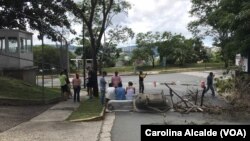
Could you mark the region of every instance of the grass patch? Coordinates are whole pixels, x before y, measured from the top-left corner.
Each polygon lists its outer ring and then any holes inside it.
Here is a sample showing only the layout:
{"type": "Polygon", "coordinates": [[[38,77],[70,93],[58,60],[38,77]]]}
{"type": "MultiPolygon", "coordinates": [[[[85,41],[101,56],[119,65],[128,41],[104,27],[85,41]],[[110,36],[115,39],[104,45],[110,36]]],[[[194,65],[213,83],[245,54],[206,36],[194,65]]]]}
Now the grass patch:
{"type": "Polygon", "coordinates": [[[195,64],[186,64],[182,66],[178,65],[170,65],[165,67],[159,66],[154,67],[156,68],[152,68],[152,66],[146,66],[138,67],[138,70],[151,71],[164,71],[179,70],[177,69],[183,70],[188,69],[186,70],[191,69],[205,70],[211,68],[216,68],[220,69],[224,68],[224,67],[223,63],[203,63],[197,64],[197,63],[195,64]]]}
{"type": "MultiPolygon", "coordinates": [[[[149,71],[164,71],[168,72],[170,71],[174,72],[180,70],[198,70],[216,69],[222,69],[224,68],[224,64],[222,63],[202,63],[198,64],[187,64],[182,66],[176,65],[170,65],[166,67],[159,66],[155,66],[154,68],[151,66],[145,66],[137,67],[137,72],[138,70],[149,71]]],[[[116,71],[121,72],[132,72],[134,71],[134,67],[132,66],[125,66],[121,67],[116,67],[104,68],[104,70],[110,73],[112,73],[116,71]]]]}
{"type": "Polygon", "coordinates": [[[132,66],[125,66],[121,67],[116,67],[104,68],[104,71],[111,73],[114,73],[115,71],[122,72],[130,72],[134,70],[134,67],[132,66]]]}
{"type": "MultiPolygon", "coordinates": [[[[26,82],[19,80],[11,78],[4,77],[0,77],[0,100],[1,98],[10,99],[27,100],[31,100],[38,101],[43,100],[43,91],[42,87],[30,84],[26,82]]],[[[44,88],[44,97],[46,101],[49,100],[51,100],[55,98],[61,97],[61,94],[60,89],[56,88],[52,89],[48,88],[44,88]]]]}
{"type": "Polygon", "coordinates": [[[173,68],[166,70],[161,71],[160,74],[173,73],[181,72],[185,72],[200,71],[204,71],[218,69],[224,69],[220,67],[208,67],[204,68],[198,67],[196,68],[173,68]]]}
{"type": "Polygon", "coordinates": [[[86,99],[83,100],[77,110],[72,113],[68,118],[67,120],[72,121],[82,121],[97,117],[99,117],[102,111],[103,107],[100,102],[100,99],[98,98],[94,98],[90,100],[86,99]]]}

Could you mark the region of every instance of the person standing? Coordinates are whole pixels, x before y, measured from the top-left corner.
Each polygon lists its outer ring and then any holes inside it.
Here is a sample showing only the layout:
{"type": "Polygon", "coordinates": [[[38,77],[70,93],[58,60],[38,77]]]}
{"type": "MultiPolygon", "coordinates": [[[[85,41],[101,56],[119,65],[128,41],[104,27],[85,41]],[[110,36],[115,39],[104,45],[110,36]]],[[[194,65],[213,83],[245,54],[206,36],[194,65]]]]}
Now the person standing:
{"type": "Polygon", "coordinates": [[[87,90],[89,98],[90,99],[92,99],[93,95],[94,80],[93,79],[93,72],[91,69],[88,73],[87,84],[87,90]]]}
{"type": "Polygon", "coordinates": [[[132,100],[134,95],[135,95],[135,87],[133,87],[133,84],[130,80],[128,83],[128,87],[126,87],[126,99],[128,100],[132,100]]]}
{"type": "Polygon", "coordinates": [[[207,78],[207,88],[205,94],[210,88],[212,92],[212,95],[214,98],[215,94],[213,84],[213,80],[214,76],[213,72],[210,72],[207,78]]]}
{"type": "Polygon", "coordinates": [[[119,76],[117,71],[116,70],[114,77],[113,75],[111,79],[111,83],[112,83],[114,87],[118,87],[118,83],[119,85],[121,82],[121,86],[122,85],[122,81],[120,76],[119,76]]]}
{"type": "Polygon", "coordinates": [[[64,69],[64,73],[66,76],[67,92],[68,98],[71,98],[72,96],[71,90],[69,89],[71,89],[70,82],[67,69],[64,69]]]}
{"type": "Polygon", "coordinates": [[[105,95],[106,87],[107,81],[106,83],[105,76],[108,74],[105,72],[106,71],[102,72],[102,77],[101,77],[99,82],[100,84],[101,99],[101,104],[104,105],[105,101],[105,95]]]}
{"type": "Polygon", "coordinates": [[[60,74],[59,78],[61,89],[62,97],[65,101],[66,100],[68,99],[67,88],[67,84],[66,80],[67,78],[63,70],[60,74]]]}
{"type": "Polygon", "coordinates": [[[79,73],[78,75],[76,72],[75,77],[72,81],[74,92],[74,101],[75,103],[77,99],[77,102],[80,102],[80,97],[81,83],[81,79],[79,77],[79,73]]]}
{"type": "Polygon", "coordinates": [[[139,74],[139,93],[144,93],[144,79],[147,75],[147,73],[145,74],[144,75],[142,71],[140,71],[139,74]]]}

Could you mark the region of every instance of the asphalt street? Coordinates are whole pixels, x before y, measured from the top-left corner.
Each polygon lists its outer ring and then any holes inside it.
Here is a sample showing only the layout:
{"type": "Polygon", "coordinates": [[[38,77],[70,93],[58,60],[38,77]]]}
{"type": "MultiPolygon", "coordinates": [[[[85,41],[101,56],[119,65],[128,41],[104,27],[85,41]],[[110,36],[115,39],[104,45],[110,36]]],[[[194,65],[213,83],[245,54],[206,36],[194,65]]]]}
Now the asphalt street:
{"type": "MultiPolygon", "coordinates": [[[[162,91],[162,89],[165,93],[167,91],[166,86],[165,86],[160,83],[165,83],[165,82],[169,83],[174,82],[179,86],[184,87],[181,89],[185,89],[189,86],[180,85],[182,84],[199,85],[201,80],[206,80],[202,77],[195,77],[188,75],[177,73],[173,73],[171,74],[161,74],[147,75],[147,76],[144,81],[145,89],[145,93],[153,93],[151,92],[157,93],[162,91]],[[154,82],[156,82],[156,87],[154,87],[154,82]]],[[[134,85],[136,88],[136,92],[138,92],[139,84],[137,75],[132,75],[130,76],[121,76],[123,87],[125,87],[127,86],[129,81],[132,81],[134,85]]],[[[52,83],[53,85],[54,86],[59,86],[59,80],[58,78],[54,78],[48,77],[48,78],[44,80],[44,85],[47,87],[52,87],[52,83]]],[[[111,82],[111,76],[107,76],[106,79],[107,82],[111,82]]],[[[38,82],[39,85],[43,84],[42,83],[41,79],[39,79],[38,82]]],[[[205,76],[206,75],[209,73],[205,72],[205,76]]],[[[71,77],[70,80],[72,79],[71,77]]]]}
{"type": "MultiPolygon", "coordinates": [[[[111,133],[111,137],[112,141],[138,141],[142,139],[140,139],[141,133],[141,125],[148,124],[162,125],[167,124],[178,124],[182,125],[189,124],[199,124],[197,125],[206,124],[250,124],[250,119],[240,119],[239,121],[238,115],[226,115],[228,114],[217,115],[202,113],[195,113],[183,114],[176,112],[170,111],[164,114],[160,113],[148,113],[126,112],[115,112],[115,118],[113,126],[111,133]]],[[[160,92],[164,89],[164,94],[168,94],[168,90],[165,85],[160,85],[160,83],[169,82],[175,81],[176,85],[170,85],[175,90],[181,95],[186,94],[187,90],[192,89],[200,89],[200,82],[206,80],[207,75],[210,71],[204,72],[192,73],[194,72],[186,73],[165,74],[153,75],[148,76],[145,80],[146,87],[145,92],[148,93],[153,93],[160,92]],[[152,82],[157,80],[157,85],[155,88],[152,82]],[[184,85],[182,84],[192,84],[190,85],[184,85]]],[[[227,106],[224,100],[220,99],[222,98],[217,95],[213,99],[209,91],[204,98],[207,104],[222,106],[227,106]]],[[[137,77],[128,77],[122,79],[125,81],[131,80],[137,82],[137,77]]],[[[217,77],[220,77],[222,73],[221,71],[215,71],[217,77]]]]}
{"type": "Polygon", "coordinates": [[[182,114],[176,112],[172,112],[170,111],[164,114],[156,113],[147,113],[125,112],[116,112],[115,115],[115,120],[112,128],[111,135],[111,140],[114,141],[140,141],[141,139],[141,125],[195,125],[211,125],[215,124],[220,125],[228,125],[237,124],[235,125],[241,124],[243,125],[250,124],[250,120],[248,119],[242,120],[238,120],[234,118],[230,118],[226,116],[211,115],[207,114],[198,113],[182,114]]]}
{"type": "MultiPolygon", "coordinates": [[[[140,131],[141,125],[146,124],[248,124],[250,123],[249,119],[245,120],[235,120],[238,118],[230,118],[226,116],[211,115],[199,113],[182,114],[175,112],[170,111],[164,114],[158,113],[147,113],[125,112],[116,112],[114,121],[111,132],[111,137],[112,141],[140,141],[140,131]]],[[[145,78],[144,82],[145,86],[145,93],[160,93],[163,91],[164,95],[169,95],[169,89],[162,83],[171,83],[173,82],[177,85],[170,85],[177,93],[181,95],[186,94],[188,90],[193,90],[200,89],[200,81],[206,81],[206,78],[210,71],[204,71],[202,72],[193,72],[181,73],[161,74],[149,75],[145,78]],[[155,87],[154,82],[157,82],[155,87]]],[[[123,87],[126,87],[128,82],[131,81],[133,82],[138,94],[138,76],[121,76],[123,87]]],[[[213,104],[217,104],[221,105],[223,100],[219,98],[212,99],[209,91],[208,93],[204,98],[209,101],[213,104]]],[[[45,79],[45,86],[51,86],[51,79],[45,79]]],[[[213,71],[217,77],[222,76],[222,71],[213,71]]],[[[58,79],[53,79],[53,85],[59,85],[58,79]]],[[[105,81],[111,82],[111,76],[107,76],[105,81]]]]}

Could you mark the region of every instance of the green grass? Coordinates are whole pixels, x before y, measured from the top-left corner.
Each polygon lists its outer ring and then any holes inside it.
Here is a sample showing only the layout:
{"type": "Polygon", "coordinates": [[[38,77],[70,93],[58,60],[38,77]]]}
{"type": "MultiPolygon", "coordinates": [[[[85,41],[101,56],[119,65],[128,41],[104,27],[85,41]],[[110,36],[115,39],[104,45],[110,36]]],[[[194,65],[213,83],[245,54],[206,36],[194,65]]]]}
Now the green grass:
{"type": "Polygon", "coordinates": [[[182,66],[178,65],[170,65],[166,67],[157,66],[154,68],[151,67],[153,66],[146,66],[138,67],[138,70],[152,71],[156,70],[157,71],[164,71],[183,69],[182,70],[188,69],[192,69],[197,68],[195,69],[203,70],[201,69],[206,70],[208,68],[222,68],[224,67],[223,63],[203,63],[197,64],[197,63],[195,64],[187,64],[182,66]]]}
{"type": "MultiPolygon", "coordinates": [[[[183,66],[173,65],[165,67],[159,66],[155,66],[154,68],[151,66],[147,66],[137,67],[137,70],[150,71],[162,71],[163,73],[166,72],[175,72],[179,70],[185,71],[186,70],[188,71],[193,70],[198,71],[210,69],[222,69],[224,68],[224,64],[222,63],[202,63],[198,64],[187,64],[183,66]]],[[[115,67],[105,68],[103,69],[109,73],[112,73],[116,71],[121,72],[132,72],[134,71],[134,67],[132,66],[126,66],[122,67],[115,67]]]]}
{"type": "Polygon", "coordinates": [[[104,68],[104,71],[111,73],[114,73],[115,71],[122,72],[129,72],[133,71],[134,67],[132,66],[125,66],[121,67],[116,67],[104,68]]]}
{"type": "Polygon", "coordinates": [[[102,111],[103,107],[101,104],[99,99],[98,98],[94,98],[90,100],[86,99],[83,100],[77,110],[72,113],[67,120],[72,121],[82,121],[90,119],[95,119],[93,118],[99,117],[102,111]]]}
{"type": "MultiPolygon", "coordinates": [[[[42,87],[37,86],[27,83],[23,81],[11,78],[4,77],[0,77],[0,98],[14,99],[23,100],[31,100],[38,101],[43,100],[43,91],[42,87]]],[[[54,89],[44,88],[44,97],[46,101],[49,100],[56,98],[61,97],[61,94],[60,89],[54,89]]]]}
{"type": "Polygon", "coordinates": [[[223,69],[223,67],[205,67],[207,68],[199,67],[194,67],[190,68],[173,68],[166,70],[164,70],[160,72],[161,74],[170,73],[184,72],[199,71],[205,71],[217,69],[223,69]]]}

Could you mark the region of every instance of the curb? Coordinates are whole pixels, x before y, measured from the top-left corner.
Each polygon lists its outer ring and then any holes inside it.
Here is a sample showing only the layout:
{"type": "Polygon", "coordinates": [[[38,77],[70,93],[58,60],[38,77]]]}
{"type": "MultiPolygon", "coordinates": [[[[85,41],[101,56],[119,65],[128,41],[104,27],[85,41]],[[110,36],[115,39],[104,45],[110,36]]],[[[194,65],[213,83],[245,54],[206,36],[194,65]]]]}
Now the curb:
{"type": "Polygon", "coordinates": [[[92,117],[90,118],[81,119],[71,120],[68,121],[72,122],[83,122],[96,121],[103,120],[105,115],[105,109],[107,108],[103,107],[102,111],[99,116],[92,117]]]}

